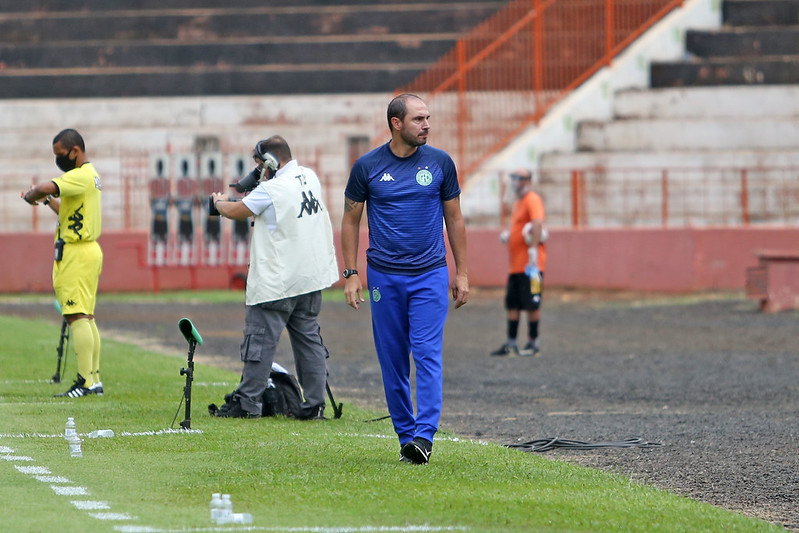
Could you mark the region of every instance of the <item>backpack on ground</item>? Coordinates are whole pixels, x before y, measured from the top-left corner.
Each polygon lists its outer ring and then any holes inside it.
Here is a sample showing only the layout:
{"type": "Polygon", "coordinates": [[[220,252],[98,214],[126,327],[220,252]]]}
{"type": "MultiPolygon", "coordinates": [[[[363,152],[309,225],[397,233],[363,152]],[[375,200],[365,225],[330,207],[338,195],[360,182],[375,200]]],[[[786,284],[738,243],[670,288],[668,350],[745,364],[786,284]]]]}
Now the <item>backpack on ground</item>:
{"type": "MultiPolygon", "coordinates": [[[[262,416],[284,416],[297,419],[309,419],[317,413],[317,408],[310,412],[303,408],[303,394],[302,389],[296,377],[290,373],[283,367],[277,363],[273,363],[269,378],[267,382],[267,386],[262,396],[262,416]]],[[[209,413],[213,416],[222,416],[232,408],[239,403],[235,390],[223,396],[225,403],[219,407],[215,404],[208,405],[209,413]]]]}
{"type": "Polygon", "coordinates": [[[308,418],[302,407],[303,399],[302,390],[296,377],[288,372],[277,364],[273,365],[262,399],[262,416],[276,416],[280,415],[299,419],[308,418]]]}

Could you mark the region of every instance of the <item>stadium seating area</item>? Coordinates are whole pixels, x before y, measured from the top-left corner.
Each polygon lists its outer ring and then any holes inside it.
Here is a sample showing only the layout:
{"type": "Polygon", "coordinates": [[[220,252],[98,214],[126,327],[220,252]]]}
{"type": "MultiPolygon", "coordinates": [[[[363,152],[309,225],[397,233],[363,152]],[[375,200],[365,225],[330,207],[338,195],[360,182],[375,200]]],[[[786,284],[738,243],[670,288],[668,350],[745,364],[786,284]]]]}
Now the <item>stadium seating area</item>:
{"type": "Polygon", "coordinates": [[[799,83],[799,2],[792,0],[725,0],[722,4],[723,27],[716,31],[689,31],[686,35],[686,51],[690,56],[683,61],[654,63],[651,68],[652,87],[682,87],[736,85],[782,85],[799,83]]]}
{"type": "Polygon", "coordinates": [[[28,98],[148,96],[356,93],[391,91],[406,83],[451,48],[457,38],[504,5],[506,1],[441,0],[437,2],[390,0],[377,3],[365,0],[324,1],[318,0],[280,0],[267,3],[245,0],[222,4],[205,0],[136,1],[62,0],[21,2],[4,0],[0,2],[0,98],[28,98]]]}

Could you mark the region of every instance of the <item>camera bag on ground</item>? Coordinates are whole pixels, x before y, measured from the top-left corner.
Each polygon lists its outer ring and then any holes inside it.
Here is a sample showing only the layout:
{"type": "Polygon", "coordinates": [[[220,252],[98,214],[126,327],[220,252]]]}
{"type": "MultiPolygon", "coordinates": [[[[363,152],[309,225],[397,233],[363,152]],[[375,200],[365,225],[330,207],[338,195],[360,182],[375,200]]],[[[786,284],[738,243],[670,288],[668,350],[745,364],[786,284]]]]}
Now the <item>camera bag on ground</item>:
{"type": "MultiPolygon", "coordinates": [[[[317,412],[308,413],[302,408],[303,398],[302,390],[296,377],[288,372],[285,368],[277,363],[273,363],[269,378],[262,399],[262,416],[284,416],[299,419],[304,419],[312,417],[317,412]]],[[[225,404],[218,408],[215,403],[208,406],[209,412],[212,416],[222,416],[231,409],[234,403],[239,403],[234,391],[225,395],[225,404]]]]}
{"type": "Polygon", "coordinates": [[[301,419],[308,418],[302,407],[303,399],[301,388],[296,377],[286,371],[279,365],[274,364],[262,399],[262,416],[275,416],[279,415],[301,419]]]}

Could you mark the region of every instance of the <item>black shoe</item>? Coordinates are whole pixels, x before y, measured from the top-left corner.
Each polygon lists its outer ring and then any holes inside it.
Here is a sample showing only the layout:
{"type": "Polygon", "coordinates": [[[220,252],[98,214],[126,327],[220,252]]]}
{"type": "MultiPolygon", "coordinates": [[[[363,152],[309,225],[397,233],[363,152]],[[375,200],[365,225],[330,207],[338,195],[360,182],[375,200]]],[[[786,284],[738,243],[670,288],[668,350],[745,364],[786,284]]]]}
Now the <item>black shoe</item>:
{"type": "Polygon", "coordinates": [[[239,418],[256,419],[261,418],[261,413],[256,414],[245,411],[242,407],[240,401],[233,401],[233,402],[226,404],[216,411],[215,416],[227,418],[239,418]]]}
{"type": "Polygon", "coordinates": [[[432,442],[422,438],[416,437],[411,441],[402,446],[401,451],[401,456],[407,459],[407,461],[417,464],[428,464],[432,451],[432,442]]]}
{"type": "Polygon", "coordinates": [[[512,345],[505,343],[500,348],[490,353],[491,356],[506,356],[513,357],[519,355],[519,351],[517,345],[512,345]]]}
{"type": "Polygon", "coordinates": [[[306,415],[303,419],[306,420],[328,420],[324,415],[325,404],[320,404],[320,405],[309,408],[306,415]]]}
{"type": "Polygon", "coordinates": [[[520,355],[525,356],[531,356],[536,357],[541,355],[540,346],[539,348],[538,338],[534,341],[530,341],[524,346],[520,352],[520,355]]]}
{"type": "Polygon", "coordinates": [[[54,397],[61,397],[78,398],[86,396],[92,393],[91,392],[90,389],[85,387],[85,380],[79,373],[76,380],[73,384],[66,392],[54,395],[54,397]]]}

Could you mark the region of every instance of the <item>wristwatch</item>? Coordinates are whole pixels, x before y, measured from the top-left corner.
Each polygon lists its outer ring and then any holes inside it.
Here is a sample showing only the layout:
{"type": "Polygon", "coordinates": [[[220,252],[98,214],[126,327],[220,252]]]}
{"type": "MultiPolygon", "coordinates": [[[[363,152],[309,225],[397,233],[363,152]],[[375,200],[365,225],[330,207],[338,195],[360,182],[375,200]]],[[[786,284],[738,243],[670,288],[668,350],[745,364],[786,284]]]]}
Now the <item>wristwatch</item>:
{"type": "Polygon", "coordinates": [[[342,274],[345,279],[346,279],[353,275],[357,275],[358,271],[354,269],[344,269],[342,274]]]}

